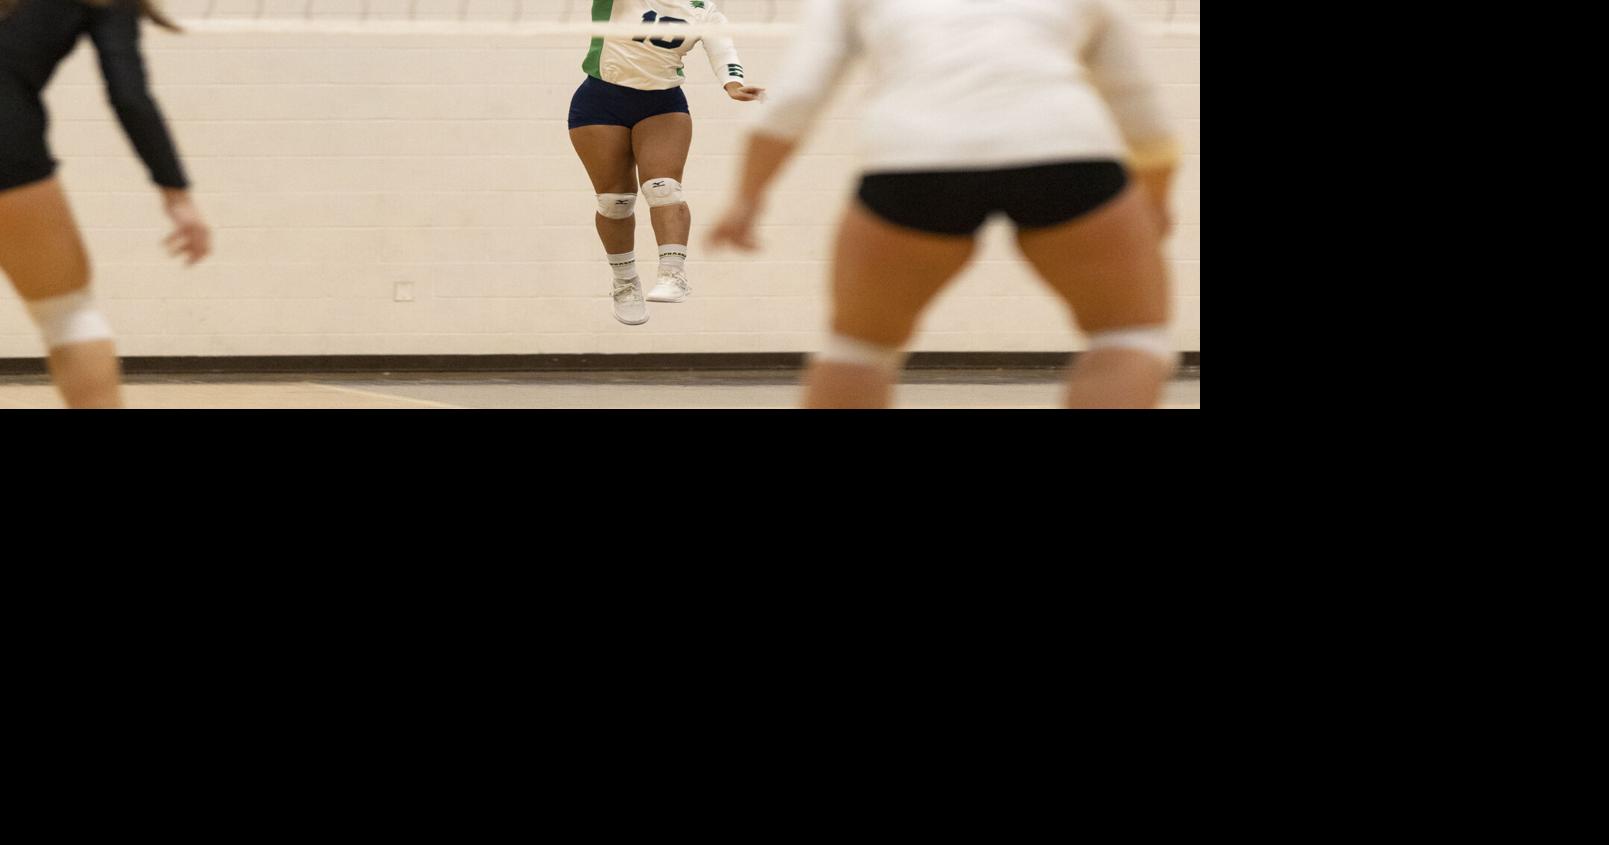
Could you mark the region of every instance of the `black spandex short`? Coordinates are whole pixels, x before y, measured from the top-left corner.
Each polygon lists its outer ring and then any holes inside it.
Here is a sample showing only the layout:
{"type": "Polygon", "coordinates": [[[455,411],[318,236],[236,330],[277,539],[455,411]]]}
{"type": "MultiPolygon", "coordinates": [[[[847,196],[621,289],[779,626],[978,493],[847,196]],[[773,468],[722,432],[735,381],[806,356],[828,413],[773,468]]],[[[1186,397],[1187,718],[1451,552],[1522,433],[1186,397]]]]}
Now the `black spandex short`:
{"type": "Polygon", "coordinates": [[[1085,215],[1115,198],[1128,184],[1127,172],[1120,162],[1104,160],[1062,163],[1031,167],[981,171],[953,171],[876,173],[863,176],[858,193],[859,200],[876,215],[894,224],[934,234],[963,235],[975,233],[991,214],[999,212],[1008,215],[1020,228],[1031,229],[1059,225],[1085,215]]]}
{"type": "Polygon", "coordinates": [[[55,173],[56,165],[47,148],[45,118],[36,93],[13,79],[0,67],[0,192],[47,179],[55,173]]]}

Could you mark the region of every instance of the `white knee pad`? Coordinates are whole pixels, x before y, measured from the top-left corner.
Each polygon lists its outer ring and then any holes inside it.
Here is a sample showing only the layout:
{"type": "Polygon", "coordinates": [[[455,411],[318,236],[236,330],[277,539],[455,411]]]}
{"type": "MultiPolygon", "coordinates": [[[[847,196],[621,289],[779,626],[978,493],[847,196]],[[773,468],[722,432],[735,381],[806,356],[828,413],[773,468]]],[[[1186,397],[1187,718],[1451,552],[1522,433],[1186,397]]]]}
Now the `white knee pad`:
{"type": "Polygon", "coordinates": [[[633,215],[637,197],[635,193],[629,194],[607,193],[597,195],[599,214],[606,218],[613,219],[626,219],[633,215]]]}
{"type": "Polygon", "coordinates": [[[1171,332],[1166,325],[1133,327],[1097,333],[1090,336],[1090,350],[1123,349],[1147,353],[1171,368],[1178,366],[1179,358],[1171,332]]]}
{"type": "Polygon", "coordinates": [[[111,327],[96,307],[92,295],[87,288],[69,294],[47,299],[26,301],[26,306],[42,333],[47,349],[53,349],[74,344],[112,339],[111,327]]]}
{"type": "Polygon", "coordinates": [[[833,335],[816,357],[818,362],[863,366],[877,369],[890,374],[897,372],[902,368],[907,355],[902,348],[890,347],[842,335],[833,335]]]}
{"type": "Polygon", "coordinates": [[[666,178],[644,179],[641,189],[650,207],[656,207],[680,204],[685,202],[681,183],[674,179],[666,178]]]}

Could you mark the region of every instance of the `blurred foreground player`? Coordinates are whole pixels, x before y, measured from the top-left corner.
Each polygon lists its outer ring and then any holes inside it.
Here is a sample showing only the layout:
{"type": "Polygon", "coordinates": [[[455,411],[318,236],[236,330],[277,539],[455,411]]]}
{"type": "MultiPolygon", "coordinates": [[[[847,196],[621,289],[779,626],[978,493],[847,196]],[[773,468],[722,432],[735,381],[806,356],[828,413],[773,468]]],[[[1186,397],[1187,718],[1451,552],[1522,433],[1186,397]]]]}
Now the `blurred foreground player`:
{"type": "Polygon", "coordinates": [[[210,252],[210,235],[188,194],[188,183],[160,111],[149,93],[139,42],[141,18],[174,28],[150,0],[0,0],[0,268],[20,293],[44,338],[51,376],[70,408],[121,407],[120,373],[110,327],[96,307],[90,289],[90,265],[78,227],[71,213],[46,142],[47,117],[41,94],[62,61],[87,33],[98,51],[108,97],[122,125],[161,192],[164,207],[177,229],[165,240],[168,250],[194,264],[210,252]]]}
{"type": "Polygon", "coordinates": [[[854,58],[868,57],[871,85],[862,130],[863,175],[856,199],[842,220],[833,265],[832,337],[811,365],[806,400],[807,407],[887,408],[911,337],[925,307],[973,256],[977,231],[991,214],[1004,213],[1016,224],[1018,245],[1041,277],[1065,300],[1090,342],[1069,375],[1065,402],[1071,407],[1154,408],[1177,360],[1168,326],[1169,294],[1160,242],[1168,227],[1167,199],[1179,149],[1141,65],[1138,36],[1119,0],[811,0],[772,98],[748,143],[736,199],[714,231],[713,243],[754,250],[754,228],[765,205],[788,201],[767,191],[854,58]]]}

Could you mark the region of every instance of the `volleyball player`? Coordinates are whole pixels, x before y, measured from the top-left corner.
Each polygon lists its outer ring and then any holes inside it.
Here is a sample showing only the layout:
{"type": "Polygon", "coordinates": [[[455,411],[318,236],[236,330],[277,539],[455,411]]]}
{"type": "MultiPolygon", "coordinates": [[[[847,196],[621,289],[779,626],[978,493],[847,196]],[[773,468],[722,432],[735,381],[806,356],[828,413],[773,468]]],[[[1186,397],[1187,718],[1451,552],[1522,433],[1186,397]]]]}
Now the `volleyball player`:
{"type": "Polygon", "coordinates": [[[1166,204],[1179,150],[1142,65],[1137,33],[1118,0],[811,0],[769,104],[748,143],[736,199],[712,233],[712,243],[753,250],[755,221],[767,206],[790,202],[788,196],[772,196],[769,188],[852,59],[870,56],[870,95],[862,125],[863,174],[857,196],[841,222],[833,265],[832,335],[808,372],[806,402],[809,407],[886,407],[919,317],[938,292],[967,264],[975,249],[976,232],[989,216],[1002,212],[1015,223],[1017,241],[1027,260],[1068,305],[1090,342],[1070,373],[1065,398],[1070,407],[1154,407],[1177,357],[1168,329],[1169,297],[1160,241],[1168,226],[1166,204]]]}
{"type": "Polygon", "coordinates": [[[613,274],[613,313],[622,324],[641,325],[649,317],[636,265],[635,242],[635,209],[639,188],[646,199],[659,249],[657,282],[646,298],[659,302],[682,302],[692,293],[685,267],[691,219],[681,182],[694,128],[682,84],[686,57],[701,40],[717,79],[732,100],[756,101],[763,91],[749,85],[731,38],[700,38],[676,34],[678,24],[725,24],[726,19],[712,0],[593,0],[592,20],[663,25],[663,36],[631,38],[594,38],[582,66],[588,77],[573,95],[568,120],[571,140],[589,175],[599,202],[594,221],[613,274]]]}
{"type": "Polygon", "coordinates": [[[187,191],[188,183],[160,111],[149,93],[140,48],[140,19],[147,18],[168,29],[175,29],[150,0],[0,0],[0,267],[20,293],[44,338],[51,376],[70,408],[104,408],[121,406],[120,374],[112,334],[90,291],[90,264],[77,226],[71,214],[46,142],[47,114],[40,95],[58,66],[87,33],[98,51],[108,97],[124,129],[161,192],[164,209],[177,228],[165,241],[169,251],[193,264],[208,255],[210,235],[187,191]]]}

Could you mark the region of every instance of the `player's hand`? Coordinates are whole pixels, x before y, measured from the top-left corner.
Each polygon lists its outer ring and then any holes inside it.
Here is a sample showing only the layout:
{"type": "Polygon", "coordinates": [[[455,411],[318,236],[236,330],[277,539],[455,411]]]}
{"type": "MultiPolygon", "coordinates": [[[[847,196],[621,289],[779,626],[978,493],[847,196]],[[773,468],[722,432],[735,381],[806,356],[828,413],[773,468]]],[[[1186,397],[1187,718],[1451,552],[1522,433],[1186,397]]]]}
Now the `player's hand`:
{"type": "Polygon", "coordinates": [[[725,85],[725,90],[732,99],[746,102],[761,99],[765,92],[763,88],[745,86],[737,82],[730,82],[725,85]]]}
{"type": "Polygon", "coordinates": [[[758,208],[752,203],[739,201],[724,214],[711,230],[709,245],[712,250],[729,247],[746,252],[756,251],[760,246],[754,231],[758,216],[758,208]]]}
{"type": "Polygon", "coordinates": [[[166,212],[175,225],[175,230],[164,240],[164,244],[171,256],[184,256],[187,266],[192,266],[207,257],[211,251],[211,233],[187,191],[176,189],[165,189],[163,193],[166,212]]]}

